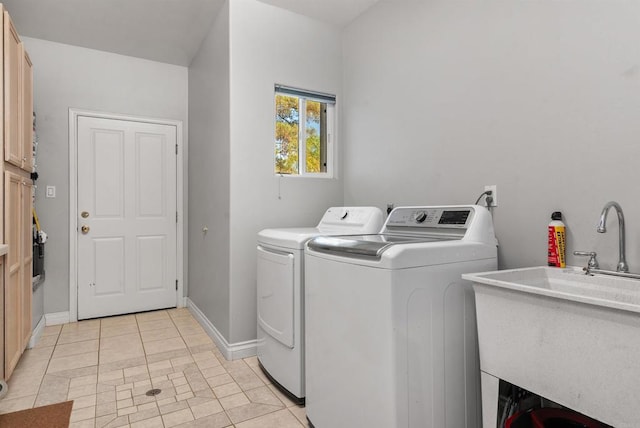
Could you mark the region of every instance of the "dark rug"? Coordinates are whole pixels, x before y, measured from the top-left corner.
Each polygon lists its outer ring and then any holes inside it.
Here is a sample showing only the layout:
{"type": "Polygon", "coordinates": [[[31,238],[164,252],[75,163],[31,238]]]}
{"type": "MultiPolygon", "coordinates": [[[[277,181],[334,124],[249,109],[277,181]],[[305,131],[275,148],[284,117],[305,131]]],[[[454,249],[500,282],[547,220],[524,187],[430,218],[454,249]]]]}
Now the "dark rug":
{"type": "Polygon", "coordinates": [[[69,426],[73,401],[68,401],[64,402],[20,411],[0,415],[0,427],[5,428],[68,428],[69,426]]]}

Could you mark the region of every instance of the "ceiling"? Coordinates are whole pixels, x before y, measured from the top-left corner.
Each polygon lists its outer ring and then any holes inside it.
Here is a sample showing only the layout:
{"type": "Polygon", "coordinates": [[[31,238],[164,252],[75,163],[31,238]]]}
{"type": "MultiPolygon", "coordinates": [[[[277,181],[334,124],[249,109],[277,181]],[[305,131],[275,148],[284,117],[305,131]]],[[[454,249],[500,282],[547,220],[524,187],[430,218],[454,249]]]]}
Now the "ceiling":
{"type": "Polygon", "coordinates": [[[339,27],[343,27],[349,23],[379,0],[259,0],[259,1],[319,20],[325,22],[335,25],[339,27]]]}
{"type": "MultiPolygon", "coordinates": [[[[19,0],[1,0],[13,19],[20,35],[173,64],[188,66],[197,52],[215,17],[226,0],[19,0]]],[[[341,27],[354,19],[378,0],[259,0],[265,3],[341,27]]]]}

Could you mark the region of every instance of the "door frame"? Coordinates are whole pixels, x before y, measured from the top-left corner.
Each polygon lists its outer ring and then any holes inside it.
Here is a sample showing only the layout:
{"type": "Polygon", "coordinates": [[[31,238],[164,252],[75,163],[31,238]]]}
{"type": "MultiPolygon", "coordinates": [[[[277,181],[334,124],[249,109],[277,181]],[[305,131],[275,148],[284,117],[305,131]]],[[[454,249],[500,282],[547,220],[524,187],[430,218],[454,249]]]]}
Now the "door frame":
{"type": "Polygon", "coordinates": [[[178,212],[178,221],[176,225],[176,274],[178,282],[176,293],[176,307],[185,307],[184,290],[184,262],[183,239],[185,221],[184,214],[184,174],[183,161],[184,157],[183,148],[183,122],[178,120],[160,119],[105,112],[100,112],[70,108],[69,113],[69,243],[69,322],[78,322],[77,271],[77,238],[78,222],[77,209],[77,173],[78,121],[79,117],[85,117],[120,120],[172,126],[176,126],[176,142],[178,146],[176,161],[176,208],[178,212]]]}

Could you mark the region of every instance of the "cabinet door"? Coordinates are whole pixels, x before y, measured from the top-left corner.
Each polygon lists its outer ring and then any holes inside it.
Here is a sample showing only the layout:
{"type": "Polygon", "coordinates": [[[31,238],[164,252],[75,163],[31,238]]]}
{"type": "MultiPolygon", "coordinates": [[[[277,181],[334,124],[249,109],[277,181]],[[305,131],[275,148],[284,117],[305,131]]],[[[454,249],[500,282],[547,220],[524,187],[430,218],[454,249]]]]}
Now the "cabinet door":
{"type": "Polygon", "coordinates": [[[23,241],[20,226],[23,208],[21,198],[23,191],[23,177],[10,172],[5,172],[4,226],[6,243],[10,248],[6,257],[5,276],[5,375],[7,379],[10,377],[22,353],[22,336],[21,323],[22,303],[21,270],[22,261],[21,257],[23,241]]]}
{"type": "Polygon", "coordinates": [[[27,347],[32,331],[32,264],[33,260],[32,231],[32,196],[33,186],[30,180],[25,179],[22,183],[21,196],[21,200],[22,208],[20,212],[20,221],[19,228],[22,241],[21,256],[21,272],[20,276],[21,286],[21,329],[22,333],[21,340],[21,352],[27,347]]]}
{"type": "Polygon", "coordinates": [[[5,356],[4,352],[5,346],[5,337],[4,330],[5,320],[4,315],[5,311],[4,300],[5,300],[4,293],[4,266],[5,256],[0,256],[0,379],[5,379],[5,356]]]}
{"type": "Polygon", "coordinates": [[[22,153],[23,163],[22,167],[25,171],[32,172],[34,167],[33,162],[33,83],[32,64],[30,58],[23,45],[21,43],[22,73],[22,89],[21,93],[22,113],[21,121],[22,127],[22,131],[21,135],[22,141],[22,153]]]}
{"type": "Polygon", "coordinates": [[[22,146],[20,138],[21,129],[20,122],[21,114],[19,101],[21,89],[21,83],[22,77],[20,72],[22,60],[19,55],[21,50],[19,38],[8,12],[4,11],[4,131],[5,161],[19,167],[23,166],[23,159],[22,146]]]}

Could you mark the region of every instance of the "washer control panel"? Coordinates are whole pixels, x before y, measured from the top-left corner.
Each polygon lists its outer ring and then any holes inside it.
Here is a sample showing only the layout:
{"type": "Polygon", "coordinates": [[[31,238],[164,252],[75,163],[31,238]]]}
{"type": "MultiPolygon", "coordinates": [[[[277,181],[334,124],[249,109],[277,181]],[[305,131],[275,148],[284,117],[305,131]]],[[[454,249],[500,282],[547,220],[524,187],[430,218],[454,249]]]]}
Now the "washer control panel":
{"type": "Polygon", "coordinates": [[[431,207],[398,207],[392,211],[386,223],[386,226],[397,227],[413,227],[436,228],[466,228],[472,218],[473,208],[469,207],[439,207],[435,208],[431,207]]]}

